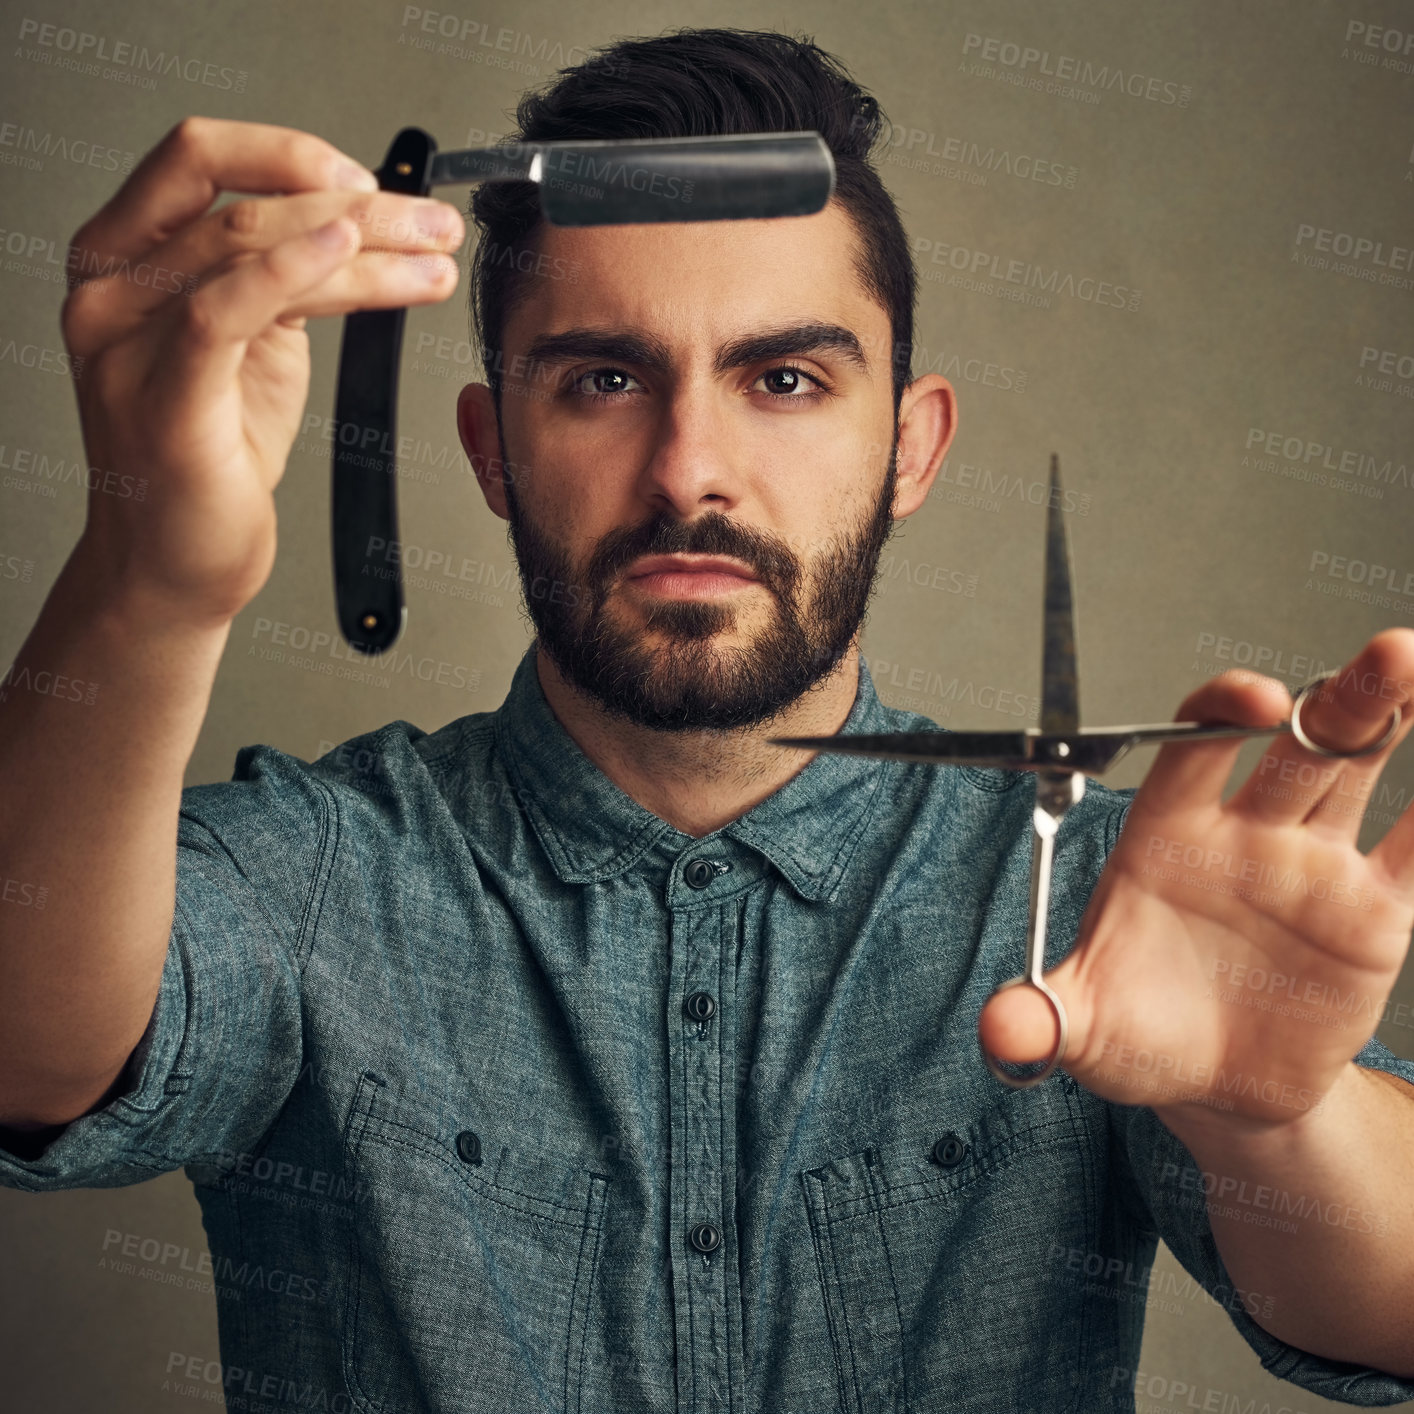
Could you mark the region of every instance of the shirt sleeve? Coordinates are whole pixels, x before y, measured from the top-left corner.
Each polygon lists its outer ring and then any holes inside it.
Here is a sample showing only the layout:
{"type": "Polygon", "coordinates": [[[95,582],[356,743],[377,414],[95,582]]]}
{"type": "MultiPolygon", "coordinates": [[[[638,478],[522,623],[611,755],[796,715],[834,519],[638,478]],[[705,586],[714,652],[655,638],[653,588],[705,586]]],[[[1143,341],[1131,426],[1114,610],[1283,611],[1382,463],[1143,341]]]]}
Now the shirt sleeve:
{"type": "Polygon", "coordinates": [[[269,747],[252,745],[239,751],[232,781],[184,789],[178,825],[175,911],[162,978],[151,1019],[113,1098],[56,1132],[0,1130],[0,1184],[29,1191],[121,1186],[145,1180],[204,1157],[213,1161],[252,1149],[275,1120],[300,1074],[303,1058],[301,975],[312,943],[338,840],[338,812],[330,791],[303,762],[269,747]]]}
{"type": "MultiPolygon", "coordinates": [[[[1114,1155],[1120,1189],[1146,1227],[1156,1230],[1188,1273],[1226,1309],[1235,1326],[1269,1372],[1324,1398],[1360,1406],[1387,1406],[1414,1399],[1414,1382],[1366,1367],[1316,1356],[1278,1339],[1255,1321],[1247,1309],[1256,1294],[1238,1294],[1220,1256],[1207,1214],[1202,1172],[1184,1145],[1162,1123],[1151,1108],[1111,1106],[1116,1135],[1114,1155]]],[[[1355,1057],[1356,1064],[1386,1071],[1414,1084],[1414,1062],[1399,1058],[1373,1037],[1355,1057]]],[[[1274,1222],[1282,1221],[1274,1206],[1265,1209],[1254,1204],[1253,1211],[1274,1222]]]]}

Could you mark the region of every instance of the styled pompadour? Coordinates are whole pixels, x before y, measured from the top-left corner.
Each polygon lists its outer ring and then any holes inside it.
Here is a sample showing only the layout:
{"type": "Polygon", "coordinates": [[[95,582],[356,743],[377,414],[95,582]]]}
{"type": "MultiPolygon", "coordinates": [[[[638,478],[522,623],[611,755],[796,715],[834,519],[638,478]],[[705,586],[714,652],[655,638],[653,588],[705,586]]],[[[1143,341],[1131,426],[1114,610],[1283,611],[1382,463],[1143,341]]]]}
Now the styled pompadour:
{"type": "MultiPolygon", "coordinates": [[[[599,48],[581,65],[561,70],[547,88],[525,93],[516,108],[517,141],[707,136],[810,129],[822,134],[836,165],[835,199],[850,218],[859,238],[855,264],[863,288],[888,312],[891,328],[890,360],[895,421],[911,372],[916,279],[910,248],[895,204],[869,159],[877,143],[888,138],[889,124],[877,101],[852,80],[837,60],[810,41],[775,32],[719,28],[682,28],[653,38],[625,40],[599,48]]],[[[528,291],[536,263],[523,257],[533,251],[542,217],[534,183],[488,183],[474,190],[469,213],[481,234],[472,263],[470,293],[474,330],[499,419],[501,407],[504,327],[511,312],[528,291]]]]}

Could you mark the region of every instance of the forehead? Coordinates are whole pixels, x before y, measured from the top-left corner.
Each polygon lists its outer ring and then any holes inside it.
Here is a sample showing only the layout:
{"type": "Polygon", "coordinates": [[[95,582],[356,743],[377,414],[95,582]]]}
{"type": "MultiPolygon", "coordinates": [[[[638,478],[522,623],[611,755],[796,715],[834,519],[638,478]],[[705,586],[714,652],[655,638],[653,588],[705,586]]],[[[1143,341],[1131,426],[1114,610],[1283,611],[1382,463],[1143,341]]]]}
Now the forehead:
{"type": "Polygon", "coordinates": [[[854,266],[859,240],[852,222],[834,199],[822,211],[801,217],[568,228],[540,224],[535,256],[520,260],[525,296],[508,317],[502,339],[506,350],[522,348],[539,333],[600,324],[653,330],[670,345],[713,343],[748,326],[776,326],[808,319],[843,325],[857,334],[872,363],[889,336],[889,314],[865,291],[854,266]]]}

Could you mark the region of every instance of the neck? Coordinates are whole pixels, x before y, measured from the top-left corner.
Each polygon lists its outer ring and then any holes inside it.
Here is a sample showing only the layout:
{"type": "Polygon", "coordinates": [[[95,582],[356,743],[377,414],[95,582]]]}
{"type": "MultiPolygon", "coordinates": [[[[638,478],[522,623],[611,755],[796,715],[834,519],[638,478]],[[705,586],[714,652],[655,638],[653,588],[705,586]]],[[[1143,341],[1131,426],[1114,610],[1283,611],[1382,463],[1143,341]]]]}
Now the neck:
{"type": "Polygon", "coordinates": [[[737,819],[776,791],[808,765],[817,753],[768,745],[770,738],[784,736],[821,736],[834,734],[843,726],[856,701],[859,682],[858,634],[838,664],[826,678],[765,723],[743,728],[669,732],[646,728],[612,715],[562,677],[550,656],[537,645],[536,662],[539,681],[553,713],[580,749],[613,783],[643,807],[683,832],[697,839],[737,819]]]}

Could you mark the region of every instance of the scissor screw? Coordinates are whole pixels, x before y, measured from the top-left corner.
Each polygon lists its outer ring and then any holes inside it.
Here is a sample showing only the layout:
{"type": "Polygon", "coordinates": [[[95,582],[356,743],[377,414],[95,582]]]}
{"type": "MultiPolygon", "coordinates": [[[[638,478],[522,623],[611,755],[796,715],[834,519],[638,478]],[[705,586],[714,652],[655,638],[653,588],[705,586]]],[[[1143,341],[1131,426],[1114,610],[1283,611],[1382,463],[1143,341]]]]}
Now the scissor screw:
{"type": "Polygon", "coordinates": [[[400,175],[406,176],[412,172],[411,164],[404,162],[396,163],[395,171],[400,175]]]}
{"type": "Polygon", "coordinates": [[[376,628],[380,622],[377,614],[371,612],[365,614],[361,620],[361,626],[367,630],[372,630],[376,628]]]}
{"type": "Polygon", "coordinates": [[[1067,742],[1062,741],[1056,743],[1054,747],[1054,751],[1057,756],[1064,758],[1070,756],[1070,748],[1067,742]]]}

